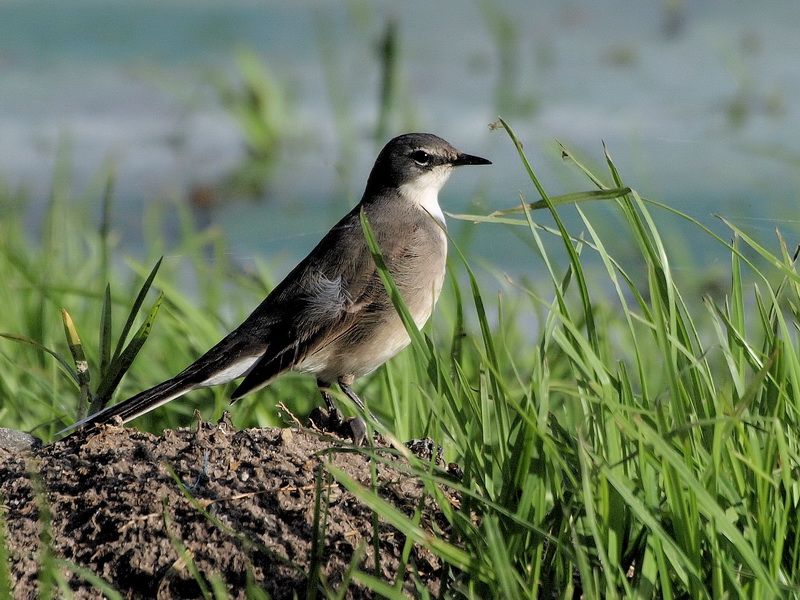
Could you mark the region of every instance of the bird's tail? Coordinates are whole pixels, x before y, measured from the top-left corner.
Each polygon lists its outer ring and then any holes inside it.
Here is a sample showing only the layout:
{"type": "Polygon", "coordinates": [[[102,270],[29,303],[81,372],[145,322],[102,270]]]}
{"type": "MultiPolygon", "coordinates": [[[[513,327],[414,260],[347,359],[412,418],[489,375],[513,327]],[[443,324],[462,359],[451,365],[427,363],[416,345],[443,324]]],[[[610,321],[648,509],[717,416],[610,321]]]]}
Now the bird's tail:
{"type": "Polygon", "coordinates": [[[68,435],[81,428],[108,422],[119,416],[126,423],[195,389],[226,383],[246,374],[258,359],[261,353],[258,347],[238,342],[235,330],[200,358],[174,377],[114,405],[108,407],[58,432],[57,437],[68,435]]]}
{"type": "Polygon", "coordinates": [[[55,434],[59,437],[68,435],[81,428],[111,422],[114,418],[120,417],[124,423],[132,420],[181,396],[201,386],[194,383],[187,383],[185,378],[177,377],[159,384],[118,403],[99,411],[55,434]]]}

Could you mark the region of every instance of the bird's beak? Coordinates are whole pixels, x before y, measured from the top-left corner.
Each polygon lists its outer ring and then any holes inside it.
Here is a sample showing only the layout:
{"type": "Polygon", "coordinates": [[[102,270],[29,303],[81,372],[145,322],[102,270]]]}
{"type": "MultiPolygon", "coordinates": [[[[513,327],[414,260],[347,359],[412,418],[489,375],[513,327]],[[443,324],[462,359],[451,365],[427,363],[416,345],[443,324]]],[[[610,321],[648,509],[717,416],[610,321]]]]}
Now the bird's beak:
{"type": "Polygon", "coordinates": [[[484,158],[468,154],[460,153],[452,162],[453,166],[474,165],[488,165],[492,162],[484,158]]]}

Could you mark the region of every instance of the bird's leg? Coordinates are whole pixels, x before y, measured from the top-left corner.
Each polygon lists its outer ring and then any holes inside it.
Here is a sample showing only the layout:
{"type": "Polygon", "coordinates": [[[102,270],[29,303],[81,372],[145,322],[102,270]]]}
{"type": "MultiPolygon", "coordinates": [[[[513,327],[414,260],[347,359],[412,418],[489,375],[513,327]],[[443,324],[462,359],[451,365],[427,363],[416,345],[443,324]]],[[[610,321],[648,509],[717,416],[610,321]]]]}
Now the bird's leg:
{"type": "Polygon", "coordinates": [[[336,408],[331,395],[329,391],[330,386],[330,382],[323,381],[318,379],[317,384],[320,392],[328,410],[331,411],[336,408]]]}
{"type": "Polygon", "coordinates": [[[334,428],[338,427],[343,421],[343,416],[340,410],[336,406],[329,390],[330,386],[330,382],[323,381],[318,379],[317,382],[318,387],[328,410],[328,417],[330,425],[334,428]]]}
{"type": "Polygon", "coordinates": [[[363,402],[353,390],[351,386],[355,378],[353,375],[347,375],[339,378],[338,383],[340,388],[360,409],[366,413],[367,410],[363,402]]]}
{"type": "MultiPolygon", "coordinates": [[[[352,374],[338,378],[339,388],[365,413],[369,412],[372,419],[378,421],[373,414],[367,410],[363,402],[353,390],[351,386],[355,378],[352,374]]],[[[352,437],[356,445],[362,445],[367,437],[367,429],[366,424],[360,416],[349,420],[352,437]]]]}
{"type": "Polygon", "coordinates": [[[339,378],[338,381],[340,389],[365,413],[369,414],[373,421],[380,424],[381,423],[373,413],[367,409],[363,402],[354,391],[351,386],[355,378],[353,375],[348,375],[339,378]]]}
{"type": "MultiPolygon", "coordinates": [[[[318,380],[317,383],[324,401],[328,409],[327,425],[321,428],[337,431],[343,424],[348,424],[350,429],[350,434],[353,440],[356,445],[361,445],[366,438],[366,425],[363,420],[359,417],[352,418],[345,420],[341,412],[336,406],[329,390],[330,386],[329,382],[318,380]]],[[[343,392],[363,410],[365,410],[363,403],[353,391],[348,383],[343,383],[339,380],[340,386],[343,392]]],[[[353,377],[348,379],[352,384],[353,377]]],[[[312,416],[312,422],[315,420],[312,416]]]]}

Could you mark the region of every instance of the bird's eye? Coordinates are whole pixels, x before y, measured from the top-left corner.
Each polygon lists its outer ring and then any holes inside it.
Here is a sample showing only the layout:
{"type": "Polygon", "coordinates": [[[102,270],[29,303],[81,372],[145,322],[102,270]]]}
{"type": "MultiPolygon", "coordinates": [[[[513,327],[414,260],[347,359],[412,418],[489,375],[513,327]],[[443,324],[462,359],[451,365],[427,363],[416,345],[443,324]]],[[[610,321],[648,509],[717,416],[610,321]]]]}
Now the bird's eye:
{"type": "Polygon", "coordinates": [[[431,155],[423,150],[417,150],[412,153],[411,157],[417,164],[422,166],[430,164],[431,160],[431,155]]]}

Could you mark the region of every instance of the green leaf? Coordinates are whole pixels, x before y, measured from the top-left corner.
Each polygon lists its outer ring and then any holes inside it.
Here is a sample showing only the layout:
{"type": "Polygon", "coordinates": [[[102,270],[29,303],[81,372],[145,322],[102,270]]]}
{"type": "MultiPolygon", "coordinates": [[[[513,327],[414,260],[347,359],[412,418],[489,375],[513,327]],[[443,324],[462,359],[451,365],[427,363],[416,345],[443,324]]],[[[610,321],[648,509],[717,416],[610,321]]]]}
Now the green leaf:
{"type": "Polygon", "coordinates": [[[551,207],[569,204],[575,204],[587,201],[615,199],[623,197],[631,193],[631,188],[625,187],[619,187],[617,188],[585,191],[550,197],[535,202],[527,203],[525,208],[521,207],[515,207],[508,209],[495,211],[489,214],[489,217],[502,216],[513,214],[523,213],[525,209],[531,210],[548,209],[548,200],[551,207]]]}
{"type": "Polygon", "coordinates": [[[147,318],[128,344],[120,354],[113,359],[105,376],[98,386],[93,411],[100,410],[108,403],[122,378],[127,371],[149,335],[154,320],[162,303],[163,293],[161,293],[149,313],[147,318]]]}
{"type": "Polygon", "coordinates": [[[112,314],[110,284],[107,284],[104,295],[104,299],[101,314],[101,319],[99,343],[100,347],[100,365],[99,370],[101,379],[104,376],[108,369],[111,358],[112,332],[112,314]]]}
{"type": "Polygon", "coordinates": [[[62,319],[69,348],[72,355],[75,366],[80,392],[77,414],[79,420],[83,418],[90,396],[90,374],[89,365],[85,355],[81,341],[71,317],[65,309],[62,309],[62,319]]]}
{"type": "Polygon", "coordinates": [[[163,260],[163,255],[156,263],[140,290],[132,306],[125,324],[119,337],[112,361],[116,361],[122,351],[127,338],[128,334],[132,327],[138,313],[151,286],[154,279],[163,260]]]}
{"type": "Polygon", "coordinates": [[[19,343],[31,346],[54,357],[64,372],[68,374],[77,386],[79,383],[79,379],[76,371],[65,358],[43,345],[39,342],[27,336],[19,334],[4,333],[0,333],[0,337],[2,337],[19,343]]]}
{"type": "Polygon", "coordinates": [[[382,518],[414,541],[428,548],[450,564],[462,570],[479,574],[488,579],[492,576],[480,562],[478,558],[453,545],[425,530],[387,501],[382,498],[376,493],[362,486],[343,470],[330,463],[326,463],[325,467],[343,487],[352,493],[362,502],[373,510],[382,518]]]}

